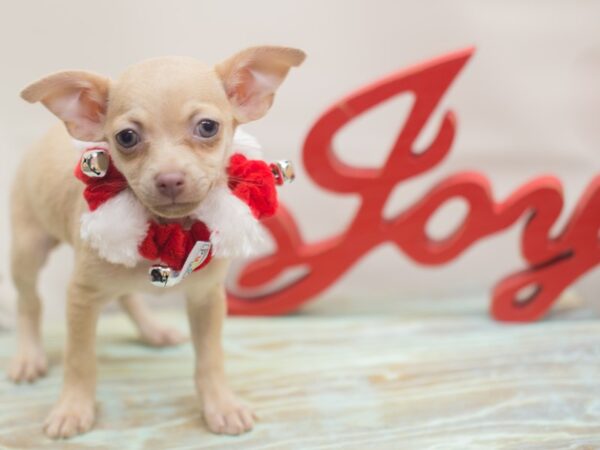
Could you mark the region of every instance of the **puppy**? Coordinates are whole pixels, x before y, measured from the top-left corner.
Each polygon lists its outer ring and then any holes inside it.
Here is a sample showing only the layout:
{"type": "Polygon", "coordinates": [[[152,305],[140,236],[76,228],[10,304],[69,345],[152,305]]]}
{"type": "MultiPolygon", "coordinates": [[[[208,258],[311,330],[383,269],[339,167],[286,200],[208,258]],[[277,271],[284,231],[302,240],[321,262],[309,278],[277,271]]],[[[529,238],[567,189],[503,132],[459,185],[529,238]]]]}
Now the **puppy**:
{"type": "MultiPolygon", "coordinates": [[[[226,167],[237,125],[261,118],[271,106],[276,91],[291,67],[301,64],[305,56],[301,50],[279,47],[258,47],[245,50],[211,68],[191,58],[175,57],[152,59],[130,67],[116,81],[84,71],[69,71],[52,74],[28,86],[21,95],[28,102],[41,102],[65,124],[52,130],[27,154],[15,178],[11,212],[13,236],[11,253],[12,275],[18,294],[18,349],[9,369],[9,375],[15,382],[32,381],[46,373],[47,364],[40,338],[40,301],[36,286],[39,272],[51,250],[60,242],[68,242],[75,250],[75,267],[67,292],[67,341],[64,358],[64,377],[61,395],[45,422],[44,431],[50,438],[65,438],[90,430],[95,420],[95,389],[96,383],[95,334],[99,311],[108,300],[118,299],[145,339],[155,345],[178,343],[183,337],[155,323],[136,294],[141,291],[158,291],[147,279],[151,261],[143,260],[126,265],[109,262],[81,235],[81,217],[89,210],[83,196],[84,185],[72,173],[80,155],[75,148],[75,141],[104,142],[110,153],[111,161],[126,179],[128,187],[148,216],[159,223],[186,222],[215,189],[227,187],[226,167]]],[[[194,379],[207,427],[214,433],[239,434],[253,427],[253,413],[237,399],[228,386],[224,371],[221,331],[226,309],[224,282],[228,266],[228,258],[213,257],[205,268],[193,273],[172,289],[184,291],[196,360],[194,379]]],[[[111,224],[117,231],[119,222],[111,224]]]]}

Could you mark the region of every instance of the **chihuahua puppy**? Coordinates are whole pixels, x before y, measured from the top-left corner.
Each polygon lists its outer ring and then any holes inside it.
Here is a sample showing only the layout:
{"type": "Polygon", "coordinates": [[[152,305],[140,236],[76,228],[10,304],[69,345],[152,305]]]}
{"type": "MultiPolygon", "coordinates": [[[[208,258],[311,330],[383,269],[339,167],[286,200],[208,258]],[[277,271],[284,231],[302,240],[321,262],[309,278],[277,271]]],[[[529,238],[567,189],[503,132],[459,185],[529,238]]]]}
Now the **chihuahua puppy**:
{"type": "MultiPolygon", "coordinates": [[[[261,118],[271,106],[276,91],[291,67],[300,65],[306,56],[302,51],[290,48],[266,46],[246,49],[212,68],[192,58],[177,57],[157,58],[131,66],[116,81],[85,71],[69,71],[52,74],[26,87],[21,95],[28,102],[40,102],[65,124],[50,131],[26,156],[15,178],[11,212],[13,236],[11,254],[12,276],[18,292],[18,349],[9,369],[9,377],[16,382],[32,381],[46,373],[47,363],[41,342],[40,323],[41,306],[36,286],[39,272],[52,249],[60,242],[68,242],[75,250],[75,267],[67,292],[67,340],[64,358],[64,378],[61,396],[44,423],[44,431],[50,438],[66,438],[90,430],[95,420],[95,389],[96,383],[95,334],[100,309],[109,300],[118,299],[147,342],[156,345],[176,344],[183,339],[178,333],[160,326],[150,315],[136,293],[149,290],[158,291],[148,280],[149,260],[127,267],[108,262],[80,236],[80,218],[89,209],[83,198],[84,184],[74,177],[73,170],[79,159],[73,140],[107,143],[112,162],[124,176],[133,194],[156,222],[186,221],[212,190],[227,183],[225,171],[237,125],[261,118]]],[[[228,266],[228,259],[216,257],[203,269],[192,274],[172,289],[183,291],[187,302],[187,311],[196,358],[194,379],[206,424],[215,433],[240,434],[253,428],[253,414],[230,390],[225,377],[221,339],[222,322],[226,313],[225,278],[228,266]]]]}

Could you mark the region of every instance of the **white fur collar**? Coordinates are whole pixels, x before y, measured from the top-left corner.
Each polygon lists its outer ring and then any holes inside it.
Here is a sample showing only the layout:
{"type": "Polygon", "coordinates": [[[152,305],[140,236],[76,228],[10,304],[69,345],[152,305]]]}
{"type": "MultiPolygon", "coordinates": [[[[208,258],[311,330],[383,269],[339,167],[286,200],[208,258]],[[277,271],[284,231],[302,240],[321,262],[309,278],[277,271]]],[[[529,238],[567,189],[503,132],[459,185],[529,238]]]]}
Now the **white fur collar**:
{"type": "MultiPolygon", "coordinates": [[[[102,258],[114,264],[121,264],[127,267],[133,267],[143,260],[138,251],[138,247],[146,235],[151,215],[135,196],[130,189],[126,189],[104,203],[94,211],[87,212],[82,215],[80,233],[81,238],[97,251],[102,258]]],[[[214,258],[229,258],[250,255],[264,240],[264,230],[247,205],[233,194],[226,185],[213,188],[197,210],[191,216],[204,222],[211,231],[210,239],[214,258]]],[[[232,147],[234,152],[243,154],[251,159],[262,159],[261,148],[256,139],[252,136],[238,128],[235,133],[232,147]]],[[[76,148],[80,151],[96,146],[106,148],[106,143],[96,143],[75,141],[76,148]]]]}

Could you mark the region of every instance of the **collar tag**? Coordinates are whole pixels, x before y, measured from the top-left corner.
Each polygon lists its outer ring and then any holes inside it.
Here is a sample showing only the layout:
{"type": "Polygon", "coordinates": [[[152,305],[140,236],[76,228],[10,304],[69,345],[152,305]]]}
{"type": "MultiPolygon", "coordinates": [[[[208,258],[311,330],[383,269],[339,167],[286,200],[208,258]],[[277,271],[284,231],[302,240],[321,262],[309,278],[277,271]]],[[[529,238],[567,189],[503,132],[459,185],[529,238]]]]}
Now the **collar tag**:
{"type": "Polygon", "coordinates": [[[161,287],[170,287],[178,284],[186,277],[200,266],[206,259],[210,253],[211,249],[211,243],[207,241],[197,241],[188,256],[181,270],[179,271],[174,270],[167,266],[163,265],[154,265],[150,267],[149,272],[150,281],[154,286],[161,287]]]}

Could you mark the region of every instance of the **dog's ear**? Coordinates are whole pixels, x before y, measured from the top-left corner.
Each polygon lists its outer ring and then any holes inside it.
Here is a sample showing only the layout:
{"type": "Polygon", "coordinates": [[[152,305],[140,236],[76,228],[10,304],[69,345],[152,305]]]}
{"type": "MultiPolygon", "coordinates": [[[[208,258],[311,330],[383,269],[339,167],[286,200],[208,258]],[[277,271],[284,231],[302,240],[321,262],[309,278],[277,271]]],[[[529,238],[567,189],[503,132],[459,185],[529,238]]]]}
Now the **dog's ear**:
{"type": "Polygon", "coordinates": [[[53,113],[64,122],[70,134],[77,139],[87,141],[99,141],[103,139],[103,127],[108,99],[109,79],[93,73],[82,71],[64,71],[47,76],[28,86],[21,93],[21,97],[25,100],[32,103],[40,101],[53,113]]]}
{"type": "Polygon", "coordinates": [[[239,123],[243,123],[258,119],[266,113],[272,104],[275,92],[286,76],[290,68],[301,64],[305,58],[305,53],[298,49],[283,47],[264,46],[250,48],[240,52],[214,67],[223,82],[227,94],[233,107],[236,119],[239,123]]]}

